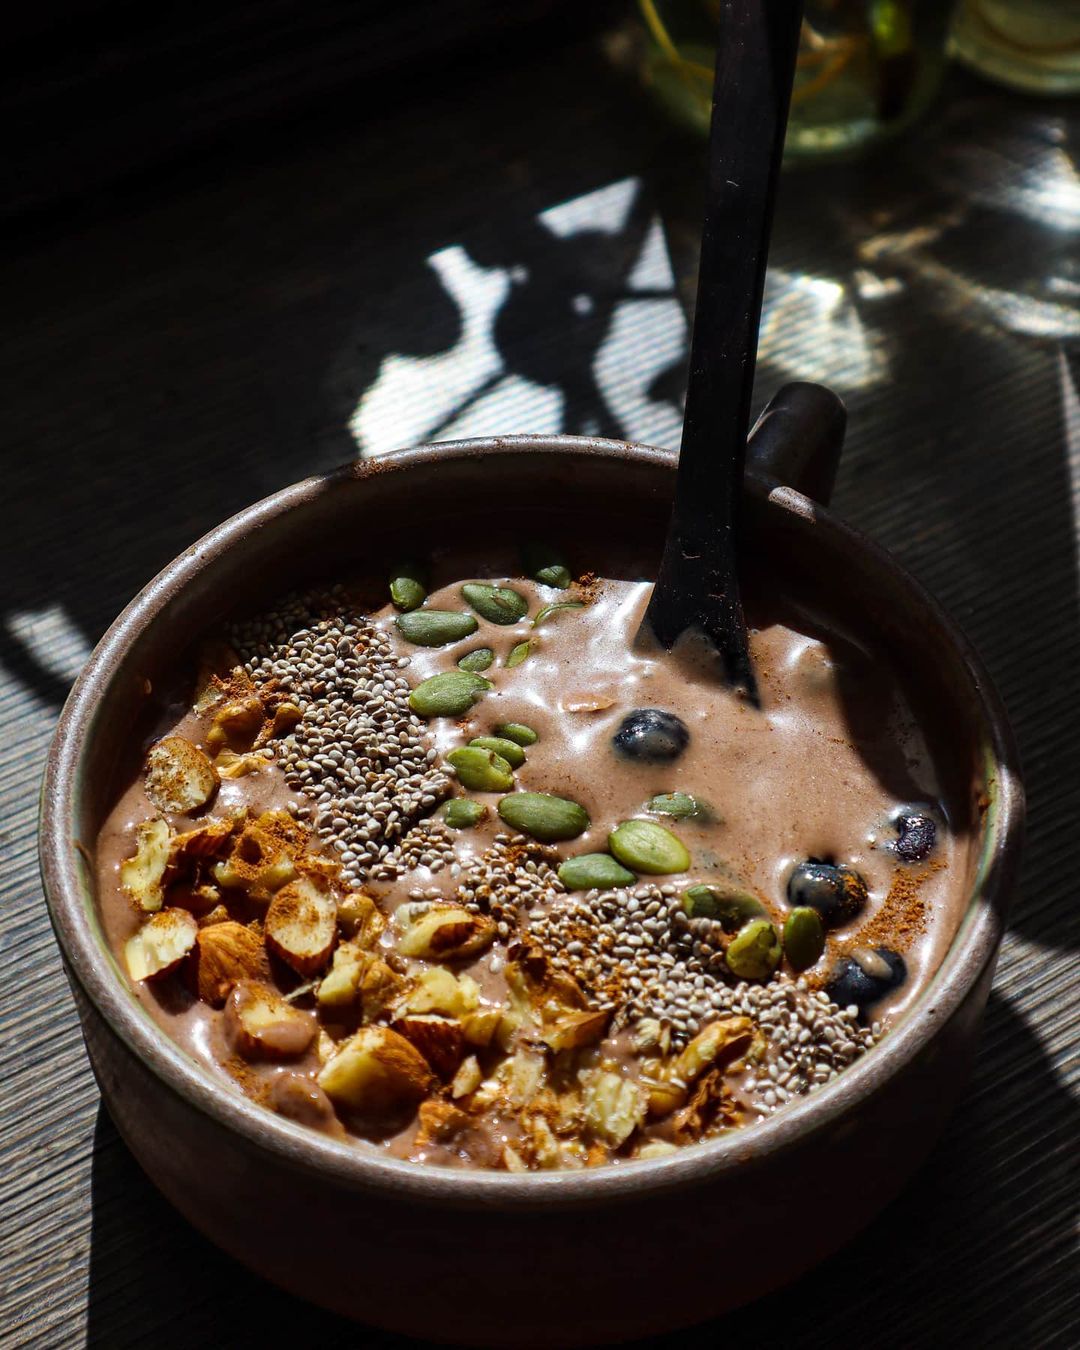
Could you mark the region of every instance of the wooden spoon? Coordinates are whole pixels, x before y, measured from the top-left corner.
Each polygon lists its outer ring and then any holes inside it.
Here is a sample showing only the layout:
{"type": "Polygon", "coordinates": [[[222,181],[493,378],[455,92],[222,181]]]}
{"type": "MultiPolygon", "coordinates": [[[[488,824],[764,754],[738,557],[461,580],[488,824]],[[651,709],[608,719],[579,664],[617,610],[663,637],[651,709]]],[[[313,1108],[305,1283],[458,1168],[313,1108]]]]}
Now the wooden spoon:
{"type": "Polygon", "coordinates": [[[643,624],[668,651],[687,629],[704,633],[721,656],[727,681],[758,702],[738,585],[737,525],[767,252],[801,22],[802,0],[722,0],[709,142],[707,190],[685,412],[675,497],[659,573],[643,624]]]}

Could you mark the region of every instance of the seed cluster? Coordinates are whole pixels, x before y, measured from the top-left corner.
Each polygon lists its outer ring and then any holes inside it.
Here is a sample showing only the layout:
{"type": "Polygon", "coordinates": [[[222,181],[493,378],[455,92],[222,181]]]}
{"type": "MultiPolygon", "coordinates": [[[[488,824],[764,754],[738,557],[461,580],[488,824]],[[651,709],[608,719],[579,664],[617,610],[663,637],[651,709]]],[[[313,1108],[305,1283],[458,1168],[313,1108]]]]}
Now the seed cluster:
{"type": "Polygon", "coordinates": [[[765,984],[732,981],[718,944],[710,941],[714,925],[708,920],[690,920],[678,903],[676,886],[646,883],[632,888],[589,893],[530,916],[530,930],[554,962],[576,978],[599,1003],[613,1003],[619,1008],[615,1026],[633,1024],[644,1045],[653,1033],[677,1050],[716,1017],[740,1014],[752,1017],[769,1040],[770,1050],[760,1083],[752,1079],[746,1086],[761,1089],[765,1107],[772,1107],[827,1080],[875,1043],[875,1031],[860,1027],[856,1008],[840,1009],[823,993],[812,993],[805,980],[793,981],[782,977],[765,984]]]}
{"type": "Polygon", "coordinates": [[[462,873],[456,901],[472,911],[487,914],[495,919],[500,937],[508,938],[519,929],[521,916],[542,905],[546,906],[564,896],[565,890],[555,871],[553,850],[500,832],[495,838],[492,845],[472,867],[462,873]]]}
{"type": "Polygon", "coordinates": [[[450,791],[450,784],[425,740],[425,725],[408,707],[410,684],[400,672],[410,661],[394,656],[389,639],[365,618],[349,611],[340,588],[321,595],[292,598],[272,614],[237,626],[231,635],[250,676],[258,683],[273,681],[293,698],[304,713],[301,722],[278,743],[277,759],[288,783],[308,800],[298,811],[321,841],[337,850],[347,884],[361,885],[371,867],[386,859],[400,839],[450,791]]]}

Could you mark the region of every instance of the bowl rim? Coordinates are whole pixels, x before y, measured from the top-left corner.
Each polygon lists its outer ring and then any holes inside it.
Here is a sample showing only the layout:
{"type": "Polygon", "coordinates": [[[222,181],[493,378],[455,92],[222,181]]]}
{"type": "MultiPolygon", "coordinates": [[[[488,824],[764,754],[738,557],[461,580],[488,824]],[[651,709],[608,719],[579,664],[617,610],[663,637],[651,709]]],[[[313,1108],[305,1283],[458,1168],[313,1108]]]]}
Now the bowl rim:
{"type": "Polygon", "coordinates": [[[162,1085],[224,1128],[300,1169],[313,1169],[338,1184],[434,1205],[461,1208],[566,1208],[621,1201],[701,1186],[800,1144],[808,1135],[833,1127],[918,1056],[964,1001],[997,953],[1016,872],[1023,826],[1024,798],[1014,740],[1001,701],[972,646],[936,601],[886,550],[795,489],[750,473],[747,489],[771,508],[806,518],[832,535],[835,544],[875,556],[939,627],[967,671],[993,765],[994,789],[984,854],[964,919],[929,985],[879,1047],[824,1086],[763,1121],[666,1157],[576,1171],[513,1173],[429,1166],[382,1156],[332,1139],[266,1110],[227,1086],[178,1046],[130,996],[95,933],[83,895],[83,845],[74,835],[84,769],[84,753],[97,708],[99,687],[117,675],[133,641],[203,568],[250,533],[343,482],[478,456],[560,455],[674,467],[673,452],[629,442],[569,435],[519,435],[424,444],[344,466],[285,487],[226,519],[165,566],[127,605],[96,646],[65,702],[49,752],[43,781],[39,831],[39,858],[48,911],[70,975],[115,1036],[162,1085]]]}

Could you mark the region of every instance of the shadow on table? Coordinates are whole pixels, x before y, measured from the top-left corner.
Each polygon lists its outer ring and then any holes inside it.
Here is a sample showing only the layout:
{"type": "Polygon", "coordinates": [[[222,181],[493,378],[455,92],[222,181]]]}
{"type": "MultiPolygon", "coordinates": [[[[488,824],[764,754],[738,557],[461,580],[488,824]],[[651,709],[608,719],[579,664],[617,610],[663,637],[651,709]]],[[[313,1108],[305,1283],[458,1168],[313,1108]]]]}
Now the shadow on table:
{"type": "MultiPolygon", "coordinates": [[[[1067,1344],[1068,1330],[1051,1294],[1076,1287],[1080,1272],[1074,1240],[1075,1164],[1068,1151],[1080,1128],[1080,1111],[1055,1075],[1033,1035],[1002,999],[993,997],[988,1012],[984,1043],[971,1090],[939,1145],[912,1184],[859,1239],[795,1285],[729,1317],[675,1336],[638,1343],[641,1350],[678,1346],[685,1350],[735,1344],[808,1350],[872,1345],[877,1350],[950,1344],[1047,1348],[1067,1344]],[[891,1310],[904,1310],[894,1335],[891,1310]]],[[[217,1251],[171,1209],[138,1169],[102,1108],[97,1124],[92,1181],[93,1212],[87,1343],[93,1350],[125,1350],[151,1342],[156,1350],[307,1345],[326,1350],[362,1345],[402,1350],[419,1343],[352,1324],[283,1294],[217,1251]]],[[[846,1177],[838,1157],[836,1203],[843,1204],[846,1187],[873,1186],[873,1177],[846,1177]]],[[[776,1235],[777,1242],[809,1242],[814,1216],[776,1235]]]]}

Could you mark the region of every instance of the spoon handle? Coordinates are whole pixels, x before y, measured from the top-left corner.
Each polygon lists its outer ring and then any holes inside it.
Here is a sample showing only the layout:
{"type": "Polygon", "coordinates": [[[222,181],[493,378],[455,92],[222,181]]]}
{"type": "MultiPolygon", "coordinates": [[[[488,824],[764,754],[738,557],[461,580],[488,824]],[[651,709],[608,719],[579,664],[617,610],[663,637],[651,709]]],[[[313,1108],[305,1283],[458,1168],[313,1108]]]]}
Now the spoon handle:
{"type": "Polygon", "coordinates": [[[801,23],[802,0],[722,0],[708,157],[707,189],[687,394],[674,508],[656,585],[646,617],[658,641],[669,650],[684,629],[703,628],[723,656],[729,681],[756,698],[736,573],[736,532],[769,236],[801,23]]]}

